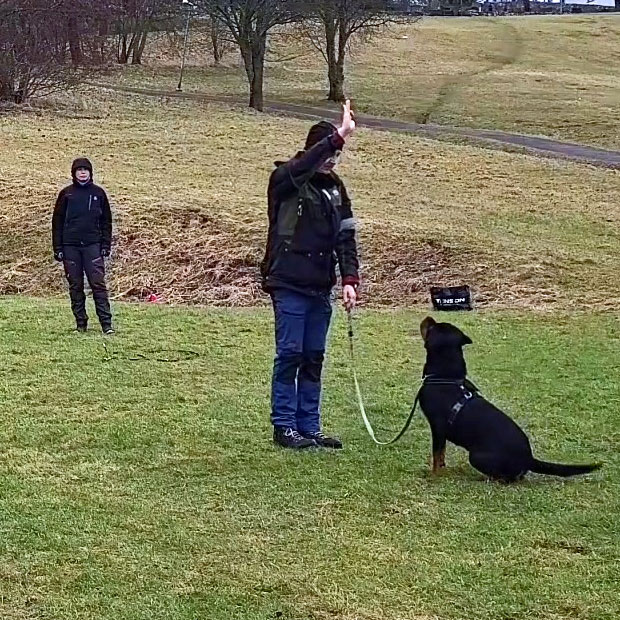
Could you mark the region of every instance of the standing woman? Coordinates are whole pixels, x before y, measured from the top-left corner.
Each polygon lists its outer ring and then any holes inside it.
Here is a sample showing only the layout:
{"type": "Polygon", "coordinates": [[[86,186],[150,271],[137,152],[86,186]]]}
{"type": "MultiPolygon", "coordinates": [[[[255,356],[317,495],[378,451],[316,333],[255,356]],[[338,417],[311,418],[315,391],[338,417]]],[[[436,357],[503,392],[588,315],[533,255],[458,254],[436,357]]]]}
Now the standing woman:
{"type": "Polygon", "coordinates": [[[64,188],[58,195],[52,219],[52,236],[54,259],[63,263],[69,286],[71,305],[76,322],[77,332],[86,332],[88,320],[84,287],[84,272],[92,291],[96,311],[103,332],[108,335],[113,334],[112,318],[105,279],[105,259],[110,255],[112,231],[112,220],[109,202],[105,191],[93,183],[93,166],[87,158],[79,158],[74,161],[71,168],[72,184],[64,188]]]}
{"type": "Polygon", "coordinates": [[[268,195],[269,232],[265,257],[262,263],[263,288],[272,296],[275,321],[276,351],[272,383],[271,421],[274,427],[274,442],[286,448],[301,449],[314,447],[343,448],[339,439],[323,434],[320,417],[321,379],[327,334],[332,313],[331,292],[337,281],[336,268],[338,264],[343,286],[344,305],[349,311],[356,305],[359,280],[359,265],[355,237],[355,222],[345,185],[334,171],[346,141],[356,127],[348,100],[343,108],[342,122],[338,128],[325,120],[313,126],[308,133],[304,150],[287,162],[278,162],[269,182],[268,195]]]}

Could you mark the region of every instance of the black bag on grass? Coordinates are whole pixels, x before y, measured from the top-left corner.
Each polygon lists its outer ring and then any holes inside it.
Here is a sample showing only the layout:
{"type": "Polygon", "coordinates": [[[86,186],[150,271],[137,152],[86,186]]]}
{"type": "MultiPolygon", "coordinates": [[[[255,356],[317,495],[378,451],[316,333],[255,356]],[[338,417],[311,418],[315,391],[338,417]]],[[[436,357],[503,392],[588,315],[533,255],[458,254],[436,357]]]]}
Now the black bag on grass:
{"type": "Polygon", "coordinates": [[[464,286],[442,287],[430,287],[431,299],[435,310],[440,311],[472,310],[473,308],[471,292],[469,286],[463,285],[464,286]]]}

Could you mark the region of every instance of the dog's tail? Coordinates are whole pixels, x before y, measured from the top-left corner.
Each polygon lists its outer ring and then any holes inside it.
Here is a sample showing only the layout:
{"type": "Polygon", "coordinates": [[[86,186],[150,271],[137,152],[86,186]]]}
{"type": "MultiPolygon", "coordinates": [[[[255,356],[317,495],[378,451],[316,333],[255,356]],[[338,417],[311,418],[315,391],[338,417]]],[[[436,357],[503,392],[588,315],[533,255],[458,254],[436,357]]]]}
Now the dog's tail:
{"type": "Polygon", "coordinates": [[[529,470],[535,473],[567,477],[584,474],[600,469],[603,464],[574,465],[558,464],[533,459],[529,470]]]}

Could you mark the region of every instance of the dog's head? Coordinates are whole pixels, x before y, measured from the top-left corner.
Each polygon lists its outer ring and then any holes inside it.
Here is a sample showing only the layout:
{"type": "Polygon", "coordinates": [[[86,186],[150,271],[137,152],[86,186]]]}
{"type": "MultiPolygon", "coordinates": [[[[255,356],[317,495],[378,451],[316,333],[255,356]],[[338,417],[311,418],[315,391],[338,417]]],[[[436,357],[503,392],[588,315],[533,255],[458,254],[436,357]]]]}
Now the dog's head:
{"type": "Polygon", "coordinates": [[[472,340],[457,327],[449,323],[438,323],[431,317],[427,317],[422,322],[420,326],[420,331],[427,350],[452,350],[456,349],[460,350],[463,346],[472,344],[472,340]]]}

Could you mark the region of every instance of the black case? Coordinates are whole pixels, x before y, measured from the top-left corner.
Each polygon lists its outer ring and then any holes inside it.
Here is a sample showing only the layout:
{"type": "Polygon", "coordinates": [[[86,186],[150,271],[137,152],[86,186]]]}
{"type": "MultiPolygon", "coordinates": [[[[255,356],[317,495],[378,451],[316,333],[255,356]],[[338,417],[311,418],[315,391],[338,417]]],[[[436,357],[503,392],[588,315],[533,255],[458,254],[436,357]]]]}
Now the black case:
{"type": "Polygon", "coordinates": [[[473,304],[471,292],[469,286],[463,285],[464,286],[442,287],[432,287],[430,290],[432,303],[435,310],[442,311],[473,310],[473,304]]]}

